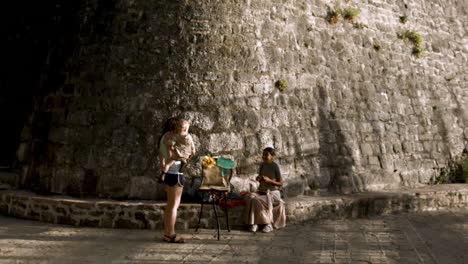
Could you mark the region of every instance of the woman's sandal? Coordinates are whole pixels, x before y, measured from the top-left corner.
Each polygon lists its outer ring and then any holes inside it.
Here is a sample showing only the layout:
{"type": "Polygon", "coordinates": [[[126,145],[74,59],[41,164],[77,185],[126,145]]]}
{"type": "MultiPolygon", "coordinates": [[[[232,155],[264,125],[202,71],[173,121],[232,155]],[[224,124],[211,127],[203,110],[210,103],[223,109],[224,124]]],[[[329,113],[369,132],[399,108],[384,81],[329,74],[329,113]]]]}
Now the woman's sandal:
{"type": "Polygon", "coordinates": [[[185,242],[184,238],[181,237],[175,234],[173,235],[164,235],[163,241],[170,243],[183,243],[185,242]]]}

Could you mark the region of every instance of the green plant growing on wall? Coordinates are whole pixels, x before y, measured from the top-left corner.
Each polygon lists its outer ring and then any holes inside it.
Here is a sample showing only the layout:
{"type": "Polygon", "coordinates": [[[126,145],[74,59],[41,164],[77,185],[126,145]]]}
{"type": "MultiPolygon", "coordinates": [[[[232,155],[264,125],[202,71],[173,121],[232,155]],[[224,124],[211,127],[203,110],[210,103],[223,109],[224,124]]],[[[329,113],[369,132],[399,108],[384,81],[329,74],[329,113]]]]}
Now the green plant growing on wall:
{"type": "Polygon", "coordinates": [[[433,179],[431,181],[432,184],[444,184],[448,183],[448,172],[447,168],[441,168],[440,171],[439,175],[433,179]]]}
{"type": "Polygon", "coordinates": [[[331,24],[335,24],[339,22],[340,18],[340,11],[329,9],[327,13],[327,15],[325,19],[331,24]]]}
{"type": "Polygon", "coordinates": [[[423,56],[425,50],[423,48],[419,47],[413,47],[412,54],[417,57],[419,58],[423,56]]]}
{"type": "Polygon", "coordinates": [[[406,24],[408,20],[408,18],[405,14],[404,16],[400,16],[399,18],[401,23],[406,24]]]}
{"type": "Polygon", "coordinates": [[[382,48],[381,44],[377,42],[375,43],[374,43],[373,47],[376,51],[380,51],[382,48]]]}
{"type": "Polygon", "coordinates": [[[420,56],[421,58],[424,53],[425,49],[422,47],[423,43],[423,39],[421,35],[414,31],[408,30],[406,31],[398,34],[398,38],[403,39],[407,39],[411,42],[412,42],[414,46],[412,52],[412,54],[419,58],[420,56]]]}
{"type": "Polygon", "coordinates": [[[358,17],[361,12],[361,10],[357,8],[351,8],[351,7],[342,11],[342,15],[345,20],[347,20],[352,23],[355,23],[358,17]]]}
{"type": "Polygon", "coordinates": [[[464,159],[462,159],[459,165],[458,170],[457,179],[464,183],[468,183],[468,155],[465,155],[464,159]]]}
{"type": "Polygon", "coordinates": [[[453,159],[448,161],[447,167],[441,168],[439,175],[431,180],[432,185],[433,184],[459,183],[468,183],[468,152],[464,151],[462,155],[453,159]]]}
{"type": "Polygon", "coordinates": [[[362,29],[367,28],[369,27],[365,24],[361,23],[353,23],[353,27],[357,29],[362,29]]]}
{"type": "Polygon", "coordinates": [[[408,39],[410,41],[416,46],[420,47],[423,43],[423,39],[421,35],[418,33],[414,31],[407,30],[402,34],[402,38],[404,39],[408,39]]]}
{"type": "Polygon", "coordinates": [[[286,80],[282,79],[283,80],[279,80],[275,83],[275,87],[279,89],[280,91],[284,91],[288,89],[288,84],[286,80]]]}
{"type": "Polygon", "coordinates": [[[309,188],[312,190],[318,190],[319,188],[319,184],[318,186],[315,182],[311,182],[313,183],[309,184],[309,188]]]}

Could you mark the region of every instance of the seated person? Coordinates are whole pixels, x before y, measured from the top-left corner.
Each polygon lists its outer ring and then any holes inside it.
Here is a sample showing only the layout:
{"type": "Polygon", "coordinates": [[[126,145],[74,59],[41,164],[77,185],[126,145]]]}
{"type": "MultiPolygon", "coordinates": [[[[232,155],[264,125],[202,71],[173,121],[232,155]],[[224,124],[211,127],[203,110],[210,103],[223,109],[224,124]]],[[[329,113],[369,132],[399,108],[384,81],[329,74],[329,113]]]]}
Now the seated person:
{"type": "Polygon", "coordinates": [[[255,232],[257,231],[259,225],[263,225],[262,232],[270,232],[274,229],[283,228],[286,224],[286,218],[284,201],[281,199],[280,188],[283,184],[283,181],[279,167],[273,160],[275,155],[275,150],[270,147],[264,149],[262,157],[263,161],[259,169],[259,176],[255,179],[261,183],[256,193],[252,193],[245,195],[244,199],[246,203],[244,214],[244,222],[250,226],[250,231],[255,232]]]}

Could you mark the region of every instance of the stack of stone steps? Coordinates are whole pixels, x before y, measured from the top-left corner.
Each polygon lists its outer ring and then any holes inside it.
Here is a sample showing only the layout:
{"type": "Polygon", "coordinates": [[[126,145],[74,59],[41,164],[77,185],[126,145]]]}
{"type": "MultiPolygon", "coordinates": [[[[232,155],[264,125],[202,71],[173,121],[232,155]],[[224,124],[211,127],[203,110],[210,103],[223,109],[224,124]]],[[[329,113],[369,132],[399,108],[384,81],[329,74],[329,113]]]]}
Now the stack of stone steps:
{"type": "MultiPolygon", "coordinates": [[[[83,199],[61,196],[43,196],[24,191],[14,190],[0,190],[0,214],[21,218],[36,220],[59,224],[68,224],[78,226],[86,226],[112,228],[130,228],[163,229],[163,213],[165,205],[165,201],[123,201],[92,199],[83,199]]],[[[318,219],[331,218],[343,218],[362,217],[391,214],[402,212],[415,212],[447,209],[452,208],[468,208],[468,184],[454,184],[429,186],[413,189],[403,189],[388,191],[359,193],[347,195],[303,196],[285,199],[288,224],[318,219]]],[[[187,229],[196,227],[200,205],[193,203],[182,203],[179,212],[176,229],[187,229]]],[[[201,221],[202,227],[209,228],[214,228],[216,224],[214,213],[210,206],[206,206],[201,221]]],[[[244,207],[240,206],[229,210],[229,221],[234,226],[242,226],[242,211],[244,207]]],[[[225,227],[224,216],[222,210],[218,210],[221,224],[225,227]]]]}

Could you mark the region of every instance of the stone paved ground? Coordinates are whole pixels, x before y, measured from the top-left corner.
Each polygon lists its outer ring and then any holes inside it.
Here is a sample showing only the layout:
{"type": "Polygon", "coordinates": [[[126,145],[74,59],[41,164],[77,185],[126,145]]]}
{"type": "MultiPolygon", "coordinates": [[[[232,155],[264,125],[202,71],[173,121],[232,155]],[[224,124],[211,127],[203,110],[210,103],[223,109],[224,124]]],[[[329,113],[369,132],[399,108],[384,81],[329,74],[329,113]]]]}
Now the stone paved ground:
{"type": "Polygon", "coordinates": [[[468,263],[468,209],[453,209],[446,211],[438,211],[375,217],[362,219],[324,220],[288,226],[284,229],[268,234],[259,233],[254,234],[240,230],[234,230],[230,233],[223,231],[221,241],[216,241],[214,229],[204,229],[196,233],[192,230],[185,234],[188,243],[181,245],[160,242],[161,231],[85,228],[48,224],[0,216],[0,263],[163,263],[400,263],[424,263],[459,264],[468,263]]]}

